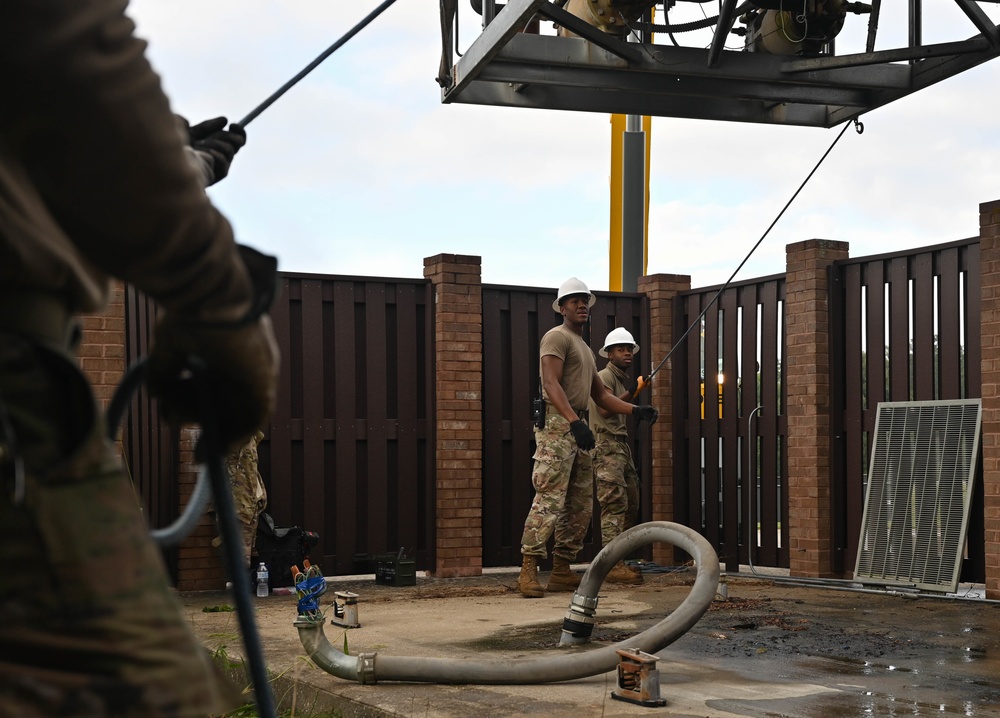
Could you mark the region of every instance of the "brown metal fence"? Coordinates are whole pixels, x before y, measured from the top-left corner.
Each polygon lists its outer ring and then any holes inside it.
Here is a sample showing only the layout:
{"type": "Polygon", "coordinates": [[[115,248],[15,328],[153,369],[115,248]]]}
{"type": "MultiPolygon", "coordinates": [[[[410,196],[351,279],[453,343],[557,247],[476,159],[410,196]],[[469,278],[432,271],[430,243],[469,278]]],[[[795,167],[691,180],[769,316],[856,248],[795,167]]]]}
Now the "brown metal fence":
{"type": "MultiPolygon", "coordinates": [[[[269,496],[268,511],[280,526],[300,525],[321,535],[314,556],[331,575],[369,571],[366,556],[405,549],[421,569],[434,566],[433,294],[426,280],[360,278],[281,273],[281,291],[273,316],[283,359],[278,408],[258,453],[269,496]]],[[[789,543],[784,375],[784,277],[780,275],[728,285],[673,356],[675,521],[694,527],[711,541],[729,570],[746,563],[787,568],[789,543]]],[[[971,239],[912,252],[842,261],[830,269],[834,571],[853,569],[867,473],[868,441],[879,400],[975,398],[980,390],[978,239],[971,239]]],[[[561,319],[550,307],[554,290],[488,285],[483,286],[483,566],[517,565],[521,531],[533,494],[530,478],[534,446],[529,409],[538,388],[538,346],[541,335],[561,319]]],[[[134,402],[123,433],[127,461],[153,525],[166,525],[177,513],[175,437],[159,421],[154,408],[141,394],[134,402]]],[[[599,293],[585,337],[595,351],[614,326],[628,327],[642,347],[649,348],[648,304],[642,295],[599,293]]],[[[127,361],[130,365],[146,352],[156,309],[139,292],[126,289],[127,361]]],[[[984,574],[982,482],[978,480],[963,580],[981,580],[984,574]]],[[[674,337],[685,332],[719,292],[717,287],[684,292],[675,300],[674,337]]],[[[652,474],[647,429],[635,435],[633,449],[643,480],[652,474]]],[[[581,560],[589,560],[600,549],[597,507],[581,560]]],[[[662,359],[641,351],[632,372],[645,374],[662,359]]],[[[643,481],[640,520],[650,519],[651,486],[643,481]]]]}
{"type": "MultiPolygon", "coordinates": [[[[539,390],[539,340],[546,331],[562,321],[550,306],[557,293],[546,289],[484,285],[483,290],[483,338],[484,346],[483,385],[484,427],[483,452],[483,562],[484,567],[519,565],[520,561],[520,541],[523,527],[534,493],[531,482],[532,458],[535,449],[531,416],[531,402],[539,390]]],[[[640,371],[639,366],[648,366],[651,358],[641,354],[642,344],[648,345],[648,309],[642,295],[598,293],[584,336],[596,353],[610,329],[620,326],[630,330],[640,346],[639,360],[633,366],[634,375],[650,371],[640,371]]],[[[599,514],[595,506],[594,520],[579,561],[590,560],[600,548],[599,514]]],[[[649,477],[651,464],[648,451],[642,454],[640,434],[633,446],[633,455],[641,459],[640,477],[649,477]]],[[[643,485],[642,507],[644,520],[648,520],[651,494],[648,480],[643,485]]]]}
{"type": "Polygon", "coordinates": [[[421,568],[434,565],[433,421],[433,302],[428,281],[416,280],[338,277],[281,273],[281,293],[272,315],[278,341],[284,352],[277,406],[266,441],[259,446],[260,468],[268,489],[268,513],[282,526],[296,525],[320,533],[320,543],[312,553],[330,575],[369,572],[368,556],[404,550],[421,568]]]}
{"type": "MultiPolygon", "coordinates": [[[[869,459],[869,449],[878,402],[978,398],[981,390],[979,240],[974,238],[908,252],[839,261],[830,268],[832,430],[831,434],[834,480],[833,510],[834,570],[853,570],[863,510],[869,459]]],[[[982,471],[981,467],[970,521],[968,554],[962,580],[984,581],[982,471]]]]}
{"type": "Polygon", "coordinates": [[[701,532],[715,547],[728,570],[737,570],[740,563],[788,567],[788,498],[783,486],[787,474],[785,406],[782,384],[784,360],[784,276],[777,276],[728,285],[719,295],[719,286],[680,294],[675,302],[674,336],[678,338],[694,324],[694,328],[672,357],[674,396],[674,475],[676,520],[701,532]]]}
{"type": "MultiPolygon", "coordinates": [[[[142,503],[143,510],[151,526],[160,527],[168,525],[177,517],[178,493],[177,473],[179,465],[176,447],[176,435],[165,422],[160,421],[156,402],[150,399],[143,384],[136,392],[122,421],[123,460],[142,503]]],[[[125,285],[125,308],[126,336],[125,357],[126,367],[132,367],[147,354],[154,328],[157,309],[155,303],[131,285],[125,285]]],[[[176,572],[177,550],[170,549],[165,552],[165,559],[172,573],[176,572]]]]}

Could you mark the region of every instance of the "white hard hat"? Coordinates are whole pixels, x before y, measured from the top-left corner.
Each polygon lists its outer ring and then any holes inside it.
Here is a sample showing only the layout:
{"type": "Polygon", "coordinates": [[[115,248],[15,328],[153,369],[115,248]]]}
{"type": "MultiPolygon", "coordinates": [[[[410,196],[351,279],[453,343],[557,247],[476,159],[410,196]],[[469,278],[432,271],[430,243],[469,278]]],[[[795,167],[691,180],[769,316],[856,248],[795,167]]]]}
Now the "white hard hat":
{"type": "Polygon", "coordinates": [[[592,307],[596,301],[596,297],[592,294],[584,282],[576,277],[571,277],[560,286],[556,300],[552,304],[553,309],[556,313],[560,311],[560,301],[566,297],[577,294],[587,294],[589,297],[588,307],[592,307]]]}
{"type": "Polygon", "coordinates": [[[607,349],[617,345],[633,344],[632,354],[638,354],[639,348],[630,332],[624,328],[618,327],[611,331],[606,338],[603,347],[598,351],[601,356],[606,358],[608,356],[607,349]]]}

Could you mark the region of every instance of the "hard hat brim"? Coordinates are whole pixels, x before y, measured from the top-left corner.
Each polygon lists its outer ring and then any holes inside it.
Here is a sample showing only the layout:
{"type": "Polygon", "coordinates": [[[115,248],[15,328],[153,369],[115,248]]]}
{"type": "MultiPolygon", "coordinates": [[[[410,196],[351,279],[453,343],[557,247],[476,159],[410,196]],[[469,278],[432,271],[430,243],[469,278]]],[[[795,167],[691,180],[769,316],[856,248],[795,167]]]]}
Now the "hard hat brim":
{"type": "MultiPolygon", "coordinates": [[[[552,302],[552,308],[556,313],[560,313],[560,301],[574,294],[581,294],[584,292],[573,292],[557,298],[557,299],[552,302]]],[[[588,307],[593,307],[596,301],[596,298],[594,294],[588,292],[589,298],[588,307]]]]}

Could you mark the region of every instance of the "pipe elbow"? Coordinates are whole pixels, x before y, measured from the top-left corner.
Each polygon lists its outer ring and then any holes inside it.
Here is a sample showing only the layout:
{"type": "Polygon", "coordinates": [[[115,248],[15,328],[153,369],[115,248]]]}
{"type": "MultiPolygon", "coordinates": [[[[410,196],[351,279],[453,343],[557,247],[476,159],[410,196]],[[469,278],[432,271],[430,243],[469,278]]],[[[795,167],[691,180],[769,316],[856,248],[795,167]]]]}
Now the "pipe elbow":
{"type": "Polygon", "coordinates": [[[326,672],[343,679],[359,682],[363,684],[376,682],[375,673],[375,653],[350,656],[332,646],[325,635],[323,627],[325,619],[318,621],[305,620],[300,617],[293,623],[298,631],[300,641],[312,661],[320,668],[326,672]]]}

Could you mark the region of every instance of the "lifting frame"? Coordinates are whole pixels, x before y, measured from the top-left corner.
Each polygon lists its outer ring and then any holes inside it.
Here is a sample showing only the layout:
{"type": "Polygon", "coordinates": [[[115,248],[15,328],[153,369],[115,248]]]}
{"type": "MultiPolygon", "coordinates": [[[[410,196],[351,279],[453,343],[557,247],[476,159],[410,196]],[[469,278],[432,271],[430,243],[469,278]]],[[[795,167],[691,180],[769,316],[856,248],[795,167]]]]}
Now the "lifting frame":
{"type": "Polygon", "coordinates": [[[873,0],[865,53],[836,56],[830,51],[811,58],[725,50],[724,43],[734,23],[737,0],[723,0],[711,47],[699,48],[652,44],[646,32],[639,44],[601,32],[547,0],[511,0],[501,7],[492,0],[482,0],[483,31],[454,64],[453,18],[442,17],[443,61],[442,102],[825,127],[831,127],[1000,56],[1000,31],[975,0],[954,0],[980,33],[964,41],[921,45],[921,0],[909,0],[909,48],[874,51],[881,0],[873,0]],[[520,32],[537,15],[563,26],[581,36],[577,39],[520,32]]]}

